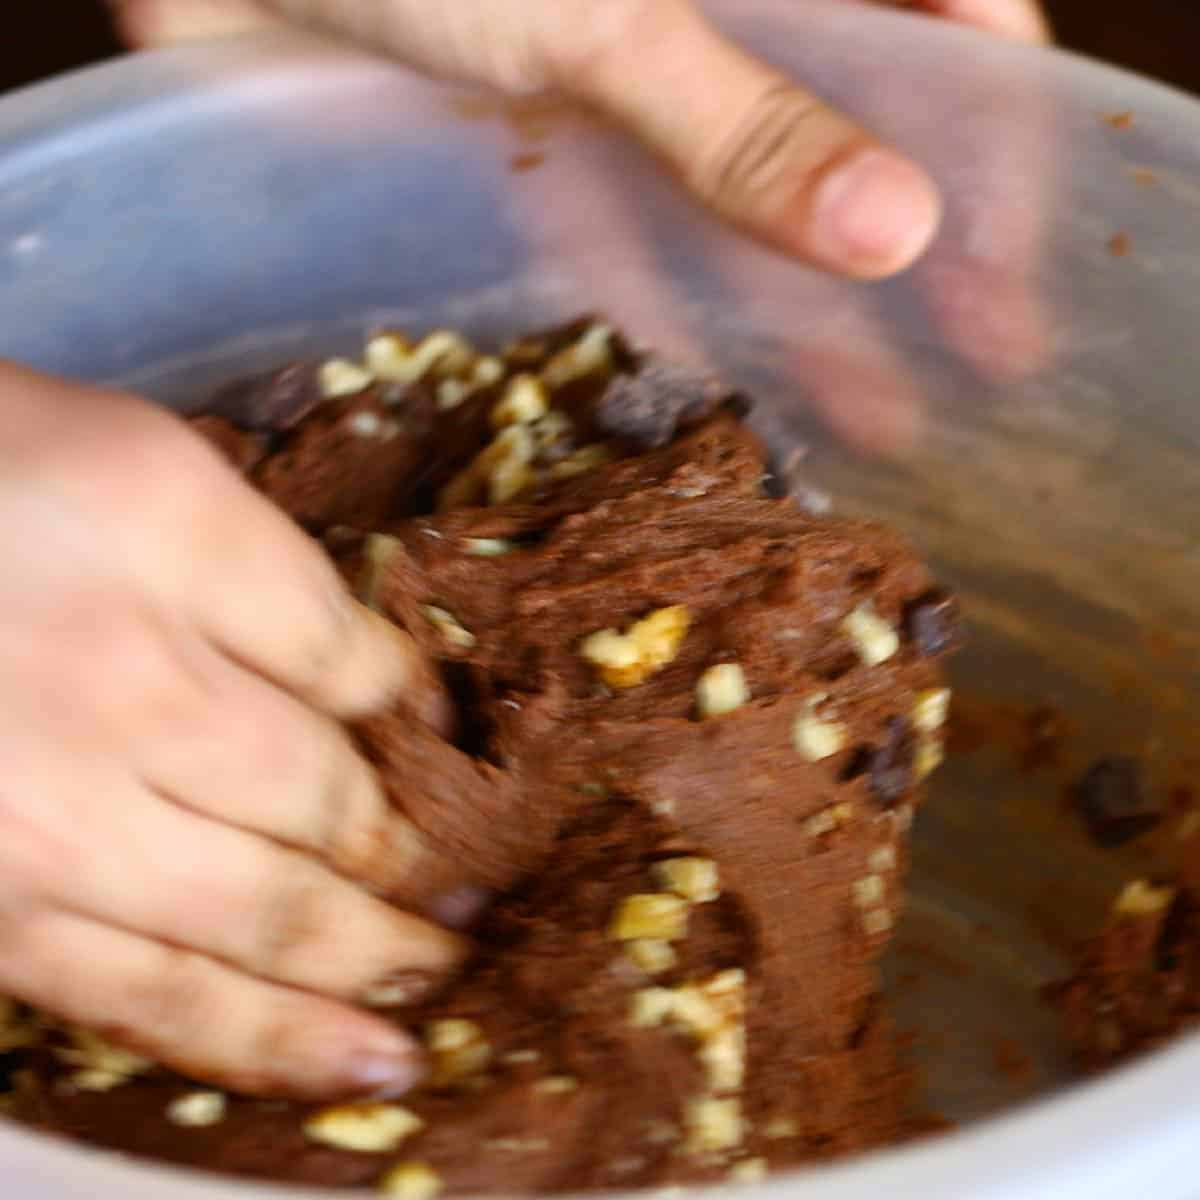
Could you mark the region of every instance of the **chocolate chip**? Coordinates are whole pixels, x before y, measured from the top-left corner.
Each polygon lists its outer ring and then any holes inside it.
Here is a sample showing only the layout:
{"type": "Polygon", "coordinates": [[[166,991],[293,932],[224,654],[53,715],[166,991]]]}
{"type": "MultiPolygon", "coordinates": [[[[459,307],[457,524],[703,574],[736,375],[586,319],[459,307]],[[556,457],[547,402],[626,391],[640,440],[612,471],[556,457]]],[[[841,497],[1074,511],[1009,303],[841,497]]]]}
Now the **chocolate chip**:
{"type": "Polygon", "coordinates": [[[944,653],[956,647],[961,641],[958,616],[958,605],[954,597],[941,588],[933,588],[906,604],[903,611],[903,629],[906,636],[915,646],[922,656],[931,657],[944,653]]]}
{"type": "Polygon", "coordinates": [[[1094,763],[1080,780],[1076,790],[1076,798],[1080,813],[1091,837],[1100,847],[1109,848],[1123,845],[1158,825],[1164,817],[1161,808],[1145,794],[1140,763],[1131,757],[1116,756],[1101,759],[1094,763]]]}
{"type": "Polygon", "coordinates": [[[753,411],[755,404],[753,398],[742,393],[738,392],[727,395],[721,405],[739,421],[745,421],[753,411]]]}
{"type": "Polygon", "coordinates": [[[620,374],[613,378],[596,404],[594,422],[601,434],[624,439],[645,450],[662,447],[672,440],[681,426],[707,416],[729,397],[715,376],[677,365],[650,360],[635,374],[620,374]]]}
{"type": "Polygon", "coordinates": [[[791,491],[791,484],[785,458],[779,451],[772,449],[767,452],[764,472],[761,483],[764,494],[771,499],[783,499],[789,496],[791,491]]]}
{"type": "Polygon", "coordinates": [[[218,391],[207,408],[210,413],[224,417],[247,429],[267,431],[281,431],[293,428],[323,402],[318,379],[318,362],[300,361],[264,375],[234,381],[218,391]]]}
{"type": "Polygon", "coordinates": [[[900,716],[889,718],[886,726],[887,741],[874,751],[868,769],[868,778],[870,790],[885,807],[890,807],[901,801],[913,785],[913,763],[916,746],[916,740],[908,720],[900,716]]]}
{"type": "Polygon", "coordinates": [[[889,719],[885,727],[886,739],[882,745],[858,747],[852,754],[840,774],[841,781],[849,781],[867,774],[869,791],[887,809],[901,801],[913,785],[913,764],[916,746],[916,740],[909,721],[900,715],[889,719]]]}

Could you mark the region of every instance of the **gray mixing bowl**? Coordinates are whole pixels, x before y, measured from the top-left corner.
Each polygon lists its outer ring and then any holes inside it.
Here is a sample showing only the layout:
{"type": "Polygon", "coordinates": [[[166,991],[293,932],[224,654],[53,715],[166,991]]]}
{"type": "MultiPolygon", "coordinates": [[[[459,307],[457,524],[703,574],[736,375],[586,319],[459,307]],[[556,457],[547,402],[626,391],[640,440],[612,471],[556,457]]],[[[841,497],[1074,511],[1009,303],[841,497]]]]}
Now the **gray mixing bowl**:
{"type": "MultiPolygon", "coordinates": [[[[1143,756],[1159,790],[1187,782],[1200,635],[1200,405],[1200,107],[1178,93],[1069,56],[1030,52],[916,17],[821,0],[725,0],[708,8],[737,36],[872,123],[930,165],[949,196],[947,228],[929,259],[903,280],[868,288],[822,279],[719,230],[631,147],[591,123],[533,105],[514,112],[460,99],[385,64],[300,38],[237,41],[145,56],[82,73],[0,102],[0,354],[69,375],[127,382],[175,405],[195,405],[214,381],[304,352],[349,351],[374,324],[464,327],[480,342],[597,306],[646,339],[710,361],[763,400],[755,418],[777,448],[799,452],[802,501],[887,518],[914,535],[965,599],[972,640],[952,668],[965,737],[917,824],[912,905],[888,967],[900,1020],[914,1031],[929,1103],[965,1124],[943,1139],[760,1185],[763,1195],[971,1197],[1194,1200],[1192,1161],[1200,1129],[1200,1045],[1189,1040],[1101,1081],[1074,1087],[1054,1021],[1037,991],[1066,970],[1065,946],[1096,924],[1119,885],[1154,860],[1154,846],[1120,854],[1091,847],[1061,799],[1066,783],[1095,755],[1119,750],[1143,756]],[[1044,705],[1069,716],[1060,766],[1022,770],[1020,743],[1030,712],[1044,705]]],[[[204,1200],[275,1192],[132,1163],[0,1128],[2,1193],[26,1200],[204,1200]]]]}

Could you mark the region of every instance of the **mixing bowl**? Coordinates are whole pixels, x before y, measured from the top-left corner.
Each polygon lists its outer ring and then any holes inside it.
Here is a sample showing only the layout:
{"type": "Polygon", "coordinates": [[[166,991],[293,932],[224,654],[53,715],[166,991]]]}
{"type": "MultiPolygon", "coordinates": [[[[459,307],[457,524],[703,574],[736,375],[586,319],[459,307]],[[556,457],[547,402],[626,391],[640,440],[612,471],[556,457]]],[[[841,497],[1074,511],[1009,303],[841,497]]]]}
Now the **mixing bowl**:
{"type": "MultiPolygon", "coordinates": [[[[1200,108],[1183,95],[1078,58],[1025,50],[915,16],[820,0],[726,0],[708,7],[730,32],[879,129],[930,166],[948,195],[947,225],[929,259],[903,279],[874,287],[823,279],[717,227],[630,145],[589,120],[537,102],[506,108],[429,84],[381,62],[294,35],[226,42],[139,57],[66,78],[0,102],[0,353],[67,375],[125,382],[176,406],[195,406],[215,381],[304,352],[348,351],[375,325],[463,327],[481,343],[592,307],[678,354],[706,360],[762,399],[753,419],[790,467],[801,504],[884,517],[912,534],[965,599],[972,638],[954,666],[961,743],[916,827],[912,905],[886,968],[895,1010],[912,1033],[927,1105],[961,1124],[935,1140],[759,1185],[763,1195],[973,1197],[1193,1197],[1190,1168],[1200,1127],[1200,1043],[1188,1040],[1100,1081],[1077,1085],[1040,988],[1067,970],[1066,947],[1097,924],[1119,884],[1156,861],[1153,838],[1124,853],[1092,847],[1062,797],[1091,757],[1118,750],[1142,757],[1159,791],[1186,783],[1200,639],[1197,467],[1200,347],[1200,108]],[[1037,732],[1054,727],[1056,761],[1036,764],[1037,732]]],[[[0,1129],[5,1193],[28,1200],[201,1200],[274,1191],[186,1175],[0,1129]]]]}

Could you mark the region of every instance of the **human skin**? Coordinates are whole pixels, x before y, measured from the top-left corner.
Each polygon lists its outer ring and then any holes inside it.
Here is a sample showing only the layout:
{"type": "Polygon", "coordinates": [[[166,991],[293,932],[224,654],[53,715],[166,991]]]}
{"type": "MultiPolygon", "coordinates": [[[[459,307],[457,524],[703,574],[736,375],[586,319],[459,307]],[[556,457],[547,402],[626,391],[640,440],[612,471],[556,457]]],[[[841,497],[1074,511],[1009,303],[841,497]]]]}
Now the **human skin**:
{"type": "MultiPolygon", "coordinates": [[[[445,699],[410,641],[356,604],[320,551],[173,416],[134,396],[70,384],[0,362],[0,688],[7,699],[0,715],[0,991],[90,1027],[198,1078],[244,1092],[282,1095],[401,1094],[424,1070],[418,1047],[359,1003],[378,985],[415,971],[435,978],[461,961],[467,943],[442,926],[471,909],[470,893],[429,897],[416,915],[384,903],[429,850],[392,809],[341,722],[399,704],[435,728],[446,720],[445,699]]],[[[854,122],[722,38],[685,0],[467,0],[438,6],[403,0],[120,0],[113,8],[133,42],[153,46],[290,20],[365,42],[420,70],[513,92],[563,91],[631,129],[710,207],[740,228],[802,261],[857,278],[879,278],[907,267],[932,239],[941,207],[927,174],[854,122]]],[[[1046,26],[1028,0],[941,0],[920,6],[1008,37],[1042,41],[1046,26]]]]}

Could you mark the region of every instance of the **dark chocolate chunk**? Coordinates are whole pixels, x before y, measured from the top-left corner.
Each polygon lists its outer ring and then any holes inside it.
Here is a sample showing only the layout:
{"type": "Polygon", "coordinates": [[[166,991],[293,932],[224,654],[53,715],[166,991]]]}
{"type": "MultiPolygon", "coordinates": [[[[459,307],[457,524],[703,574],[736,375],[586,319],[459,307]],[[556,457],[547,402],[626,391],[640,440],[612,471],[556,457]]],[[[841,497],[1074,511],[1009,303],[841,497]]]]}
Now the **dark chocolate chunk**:
{"type": "Polygon", "coordinates": [[[624,439],[638,448],[647,450],[662,447],[672,440],[681,426],[708,415],[729,397],[715,376],[677,365],[651,360],[635,373],[614,376],[597,403],[594,418],[597,429],[604,435],[624,439]]]}
{"type": "Polygon", "coordinates": [[[1076,798],[1080,813],[1091,837],[1099,846],[1110,848],[1123,845],[1158,825],[1163,818],[1161,807],[1146,795],[1142,780],[1141,764],[1135,759],[1123,756],[1113,756],[1096,761],[1083,776],[1076,789],[1076,798]]]}
{"type": "Polygon", "coordinates": [[[737,391],[726,396],[723,402],[723,407],[733,415],[737,421],[746,421],[754,409],[754,399],[737,391]]]}
{"type": "Polygon", "coordinates": [[[961,637],[959,623],[957,602],[949,593],[939,588],[928,591],[905,605],[903,613],[903,628],[906,636],[915,646],[923,657],[932,657],[946,652],[958,646],[961,637]]]}
{"type": "Polygon", "coordinates": [[[300,361],[270,373],[233,382],[217,392],[207,410],[210,414],[222,416],[247,429],[266,431],[283,431],[293,428],[321,404],[323,399],[318,380],[318,362],[300,361]]]}
{"type": "Polygon", "coordinates": [[[765,495],[772,499],[785,499],[790,495],[791,487],[783,461],[776,452],[772,451],[768,454],[765,464],[766,468],[762,480],[762,488],[765,495]]]}
{"type": "Polygon", "coordinates": [[[886,741],[880,746],[864,746],[856,749],[839,774],[843,783],[867,774],[869,791],[886,807],[891,807],[900,801],[913,785],[913,764],[915,755],[916,741],[909,721],[900,715],[889,719],[886,725],[886,741]]]}
{"type": "Polygon", "coordinates": [[[890,807],[902,800],[914,784],[913,765],[916,746],[916,740],[909,721],[900,715],[889,719],[886,726],[888,740],[873,751],[867,770],[870,790],[885,807],[890,807]]]}

